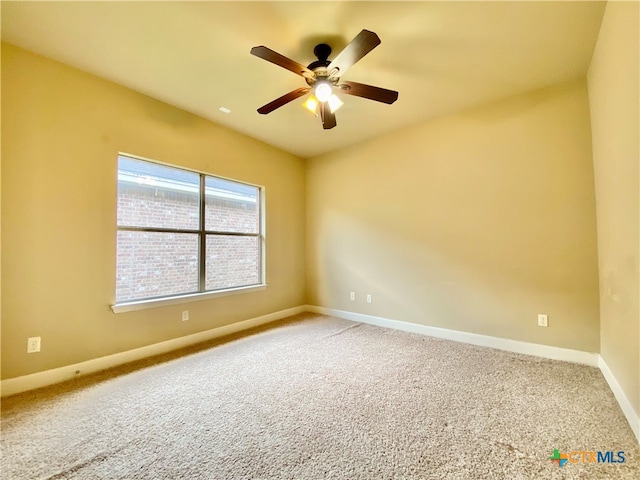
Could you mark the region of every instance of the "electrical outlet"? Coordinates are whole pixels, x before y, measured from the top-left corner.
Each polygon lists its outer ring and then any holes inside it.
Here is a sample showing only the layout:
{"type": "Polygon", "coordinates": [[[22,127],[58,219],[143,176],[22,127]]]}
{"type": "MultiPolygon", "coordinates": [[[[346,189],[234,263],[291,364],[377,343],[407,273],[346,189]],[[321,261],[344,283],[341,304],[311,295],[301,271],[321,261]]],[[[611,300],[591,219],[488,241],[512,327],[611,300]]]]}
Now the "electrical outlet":
{"type": "Polygon", "coordinates": [[[27,343],[27,353],[35,353],[40,352],[41,346],[41,337],[29,337],[27,343]]]}
{"type": "Polygon", "coordinates": [[[187,310],[183,311],[182,312],[182,321],[188,321],[189,319],[189,311],[187,310]]]}
{"type": "Polygon", "coordinates": [[[356,299],[356,293],[353,291],[351,291],[350,294],[350,299],[351,301],[355,301],[356,299]]]}
{"type": "Polygon", "coordinates": [[[367,303],[371,304],[372,302],[372,295],[370,294],[369,293],[366,297],[366,299],[367,303]]]}
{"type": "Polygon", "coordinates": [[[538,314],[538,326],[545,327],[549,326],[548,325],[548,316],[545,314],[538,314]]]}

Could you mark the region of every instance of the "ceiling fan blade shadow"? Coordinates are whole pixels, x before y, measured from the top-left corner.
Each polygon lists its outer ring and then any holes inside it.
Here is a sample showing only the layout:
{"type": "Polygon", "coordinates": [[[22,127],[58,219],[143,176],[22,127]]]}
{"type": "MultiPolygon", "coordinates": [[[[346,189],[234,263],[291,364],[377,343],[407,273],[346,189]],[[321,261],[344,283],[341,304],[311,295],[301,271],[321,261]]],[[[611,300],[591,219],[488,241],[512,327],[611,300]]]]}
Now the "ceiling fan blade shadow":
{"type": "Polygon", "coordinates": [[[251,49],[250,53],[253,55],[275,64],[304,77],[311,78],[315,76],[314,72],[310,70],[306,67],[264,46],[256,46],[251,49]]]}
{"type": "Polygon", "coordinates": [[[337,124],[335,114],[331,111],[329,106],[327,102],[322,102],[320,109],[320,114],[323,126],[323,129],[329,129],[334,128],[337,124]]]}
{"type": "Polygon", "coordinates": [[[310,89],[307,87],[301,87],[286,94],[261,107],[257,111],[261,114],[267,114],[301,96],[306,94],[310,89]]]}
{"type": "Polygon", "coordinates": [[[333,60],[329,65],[327,69],[331,77],[340,77],[353,65],[381,43],[380,38],[373,32],[366,30],[362,30],[333,60]]]}
{"type": "Polygon", "coordinates": [[[397,100],[399,93],[395,91],[369,85],[353,82],[346,81],[340,83],[338,86],[341,92],[347,94],[369,99],[388,104],[392,104],[397,100]]]}

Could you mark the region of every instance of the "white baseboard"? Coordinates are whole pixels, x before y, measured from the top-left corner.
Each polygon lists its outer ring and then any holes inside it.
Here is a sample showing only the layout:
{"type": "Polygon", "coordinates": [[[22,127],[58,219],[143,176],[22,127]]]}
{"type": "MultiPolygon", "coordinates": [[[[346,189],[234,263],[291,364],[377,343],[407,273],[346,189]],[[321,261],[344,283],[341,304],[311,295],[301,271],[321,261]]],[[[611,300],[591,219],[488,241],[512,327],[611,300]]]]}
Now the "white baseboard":
{"type": "Polygon", "coordinates": [[[622,411],[631,427],[640,445],[640,416],[635,411],[631,403],[628,399],[620,385],[604,359],[601,355],[599,358],[599,367],[620,406],[622,411]]]}
{"type": "Polygon", "coordinates": [[[363,314],[309,305],[305,307],[307,311],[398,330],[421,334],[480,346],[484,346],[512,352],[577,363],[597,367],[601,370],[640,445],[640,417],[634,409],[614,375],[600,354],[543,345],[440,328],[432,327],[363,314]]]}
{"type": "Polygon", "coordinates": [[[345,319],[408,332],[415,333],[476,345],[552,359],[573,362],[598,367],[599,354],[514,340],[428,326],[357,313],[314,306],[307,306],[307,311],[323,314],[345,319]]]}
{"type": "Polygon", "coordinates": [[[307,309],[303,306],[298,306],[265,315],[185,336],[115,354],[28,375],[0,381],[1,396],[7,396],[69,380],[78,376],[78,372],[82,375],[95,372],[134,361],[175,350],[202,342],[234,333],[261,325],[304,312],[307,309]]]}
{"type": "Polygon", "coordinates": [[[518,353],[583,364],[600,368],[634,433],[640,445],[640,417],[636,412],[606,362],[599,354],[501,338],[422,325],[380,317],[310,305],[305,305],[287,309],[190,335],[123,352],[37,373],[0,381],[1,396],[7,396],[69,380],[81,374],[91,373],[181,348],[255,327],[307,311],[388,328],[518,353]]]}

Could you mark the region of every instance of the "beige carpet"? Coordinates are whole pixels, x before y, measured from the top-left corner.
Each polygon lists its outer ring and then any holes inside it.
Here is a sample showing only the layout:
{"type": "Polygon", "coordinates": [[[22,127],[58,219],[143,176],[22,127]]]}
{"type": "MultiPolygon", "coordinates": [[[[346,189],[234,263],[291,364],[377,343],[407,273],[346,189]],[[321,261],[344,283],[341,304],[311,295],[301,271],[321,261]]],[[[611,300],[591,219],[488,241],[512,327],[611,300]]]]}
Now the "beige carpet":
{"type": "Polygon", "coordinates": [[[640,479],[640,453],[637,443],[601,373],[595,368],[498,351],[321,316],[307,314],[241,335],[87,377],[2,400],[2,479],[204,479],[209,480],[266,479],[640,479]],[[562,467],[548,459],[556,448],[561,454],[573,451],[624,451],[625,463],[567,463],[562,467]]]}

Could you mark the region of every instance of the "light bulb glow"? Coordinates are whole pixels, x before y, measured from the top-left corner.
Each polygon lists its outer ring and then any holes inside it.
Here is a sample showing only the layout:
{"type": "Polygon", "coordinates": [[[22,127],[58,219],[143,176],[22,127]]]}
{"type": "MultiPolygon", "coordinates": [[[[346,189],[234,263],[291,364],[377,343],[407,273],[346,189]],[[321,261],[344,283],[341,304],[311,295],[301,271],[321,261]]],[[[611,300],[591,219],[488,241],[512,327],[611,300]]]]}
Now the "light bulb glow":
{"type": "Polygon", "coordinates": [[[339,109],[343,104],[343,102],[334,94],[332,94],[328,100],[329,105],[331,113],[333,113],[339,109]]]}
{"type": "Polygon", "coordinates": [[[303,104],[303,106],[316,115],[317,115],[317,108],[319,104],[319,102],[317,98],[312,94],[311,94],[303,104]]]}
{"type": "Polygon", "coordinates": [[[328,101],[332,94],[332,89],[329,83],[323,82],[319,82],[315,88],[315,95],[320,102],[324,102],[328,101]]]}

